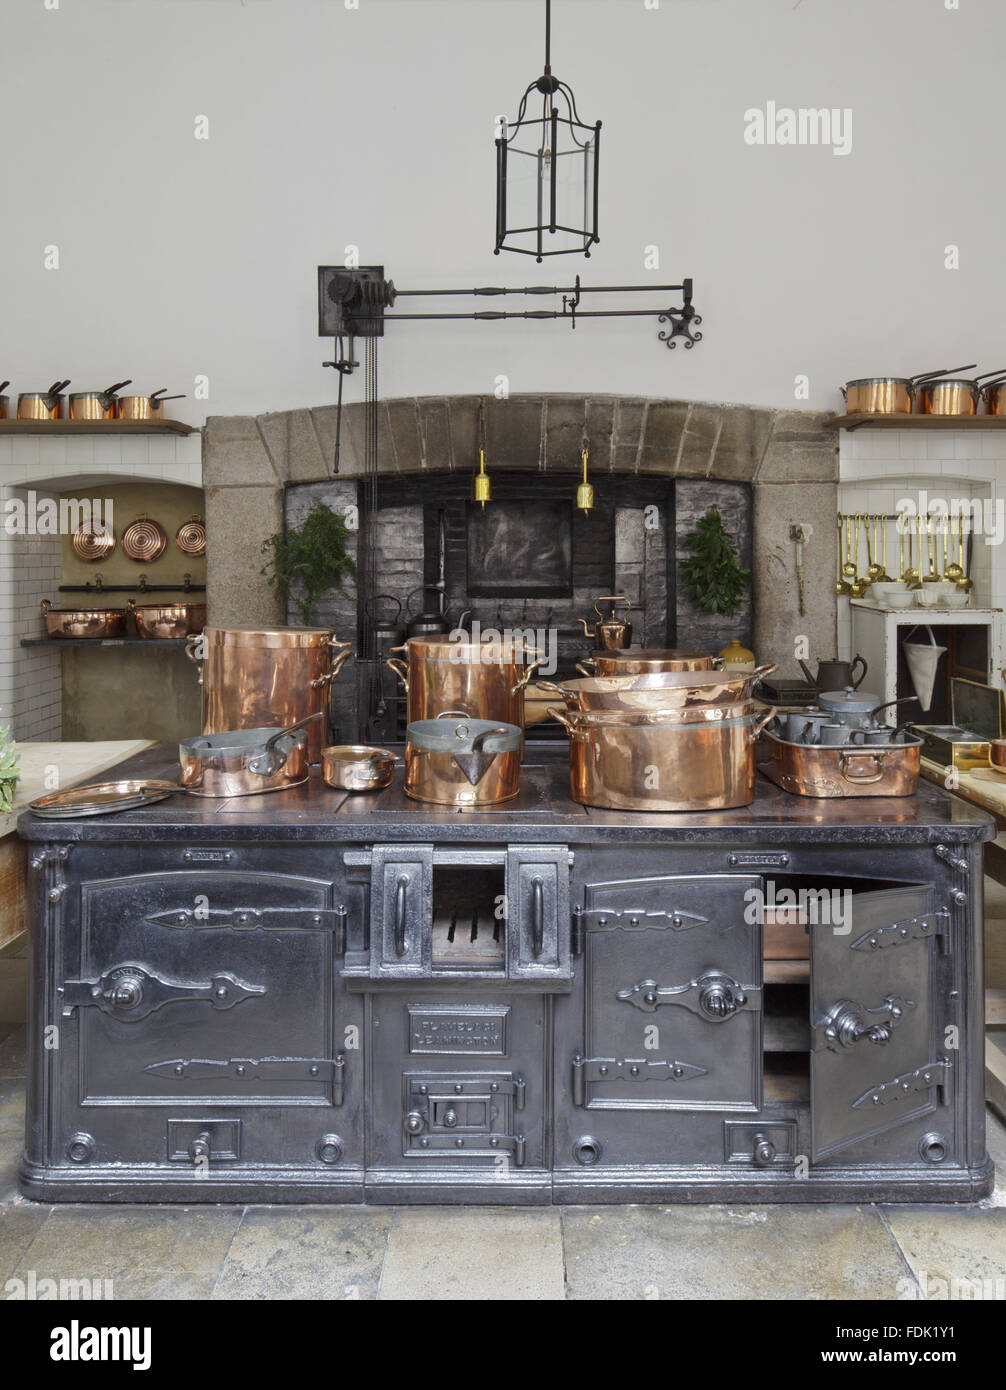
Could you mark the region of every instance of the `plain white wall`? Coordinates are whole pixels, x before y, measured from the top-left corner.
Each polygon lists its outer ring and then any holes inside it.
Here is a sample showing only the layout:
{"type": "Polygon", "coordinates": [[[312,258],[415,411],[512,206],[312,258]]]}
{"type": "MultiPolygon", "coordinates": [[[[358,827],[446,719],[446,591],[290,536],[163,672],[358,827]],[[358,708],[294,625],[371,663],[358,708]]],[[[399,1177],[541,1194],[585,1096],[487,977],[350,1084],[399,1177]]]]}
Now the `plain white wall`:
{"type": "MultiPolygon", "coordinates": [[[[29,390],[68,374],[78,390],[131,374],[140,388],[189,391],[178,412],[185,419],[320,404],[334,399],[335,374],[320,367],[332,344],[316,339],[315,265],[340,261],[349,242],[405,287],[568,282],[578,270],[588,283],[694,280],[706,339],[691,352],[664,350],[651,320],[542,324],[390,324],[380,360],[382,395],[484,392],[505,372],[513,391],[605,391],[789,407],[839,408],[836,385],[848,377],[1006,359],[1002,320],[1006,6],[997,0],[840,0],[658,0],[554,0],[554,70],[573,85],[583,117],[602,120],[601,244],[590,260],[563,256],[539,268],[529,258],[491,255],[494,212],[493,118],[514,108],[541,65],[543,0],[359,0],[358,11],[337,0],[61,0],[3,0],[0,114],[6,152],[0,237],[0,375],[29,390]],[[853,151],[844,159],[821,147],[751,147],[744,142],[744,112],[772,100],[780,105],[853,108],[853,151]],[[660,273],[643,269],[645,245],[660,246],[660,273]],[[944,270],[944,246],[960,245],[961,269],[944,270]],[[210,377],[208,401],[190,398],[197,374],[210,377]],[[794,377],[810,376],[810,400],[794,400],[794,377]],[[60,270],[43,269],[44,247],[59,246],[60,270]],[[196,116],[209,117],[210,140],[194,139],[196,116]]],[[[362,392],[360,375],[347,385],[347,400],[362,392]]]]}

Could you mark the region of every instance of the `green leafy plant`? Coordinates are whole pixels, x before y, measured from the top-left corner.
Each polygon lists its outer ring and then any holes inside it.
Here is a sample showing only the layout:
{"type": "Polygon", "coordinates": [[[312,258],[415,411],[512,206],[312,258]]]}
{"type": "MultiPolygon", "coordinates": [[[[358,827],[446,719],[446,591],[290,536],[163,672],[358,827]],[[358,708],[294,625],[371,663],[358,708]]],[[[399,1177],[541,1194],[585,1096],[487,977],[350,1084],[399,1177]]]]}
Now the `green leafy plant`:
{"type": "Polygon", "coordinates": [[[682,568],[683,588],[688,598],[703,612],[732,615],[738,611],[744,599],[750,571],[741,567],[737,550],[724,526],[718,509],[714,507],[698,523],[696,529],[686,537],[683,545],[694,553],[682,568]]]}
{"type": "Polygon", "coordinates": [[[14,794],[20,775],[20,763],[9,728],[0,729],[0,812],[9,812],[12,808],[14,794]]]}
{"type": "Polygon", "coordinates": [[[350,534],[345,518],[320,501],[311,509],[302,525],[284,535],[274,534],[263,543],[262,551],[270,556],[261,572],[285,601],[292,595],[304,625],[310,625],[314,608],[321,596],[334,589],[344,594],[346,578],[356,580],[356,567],[346,548],[350,534]]]}

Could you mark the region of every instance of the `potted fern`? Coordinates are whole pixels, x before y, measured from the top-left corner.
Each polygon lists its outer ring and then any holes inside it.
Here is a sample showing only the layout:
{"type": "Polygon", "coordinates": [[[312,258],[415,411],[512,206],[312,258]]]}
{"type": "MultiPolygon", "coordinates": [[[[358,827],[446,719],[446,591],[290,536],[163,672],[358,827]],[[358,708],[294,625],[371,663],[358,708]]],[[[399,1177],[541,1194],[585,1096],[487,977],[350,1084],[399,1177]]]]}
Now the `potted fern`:
{"type": "Polygon", "coordinates": [[[350,532],[344,516],[334,511],[326,503],[320,502],[314,505],[301,526],[284,534],[274,534],[263,543],[262,551],[270,556],[261,572],[285,602],[292,596],[304,625],[311,625],[313,611],[321,597],[332,590],[345,593],[347,580],[356,581],[356,566],[348,551],[350,532]]]}

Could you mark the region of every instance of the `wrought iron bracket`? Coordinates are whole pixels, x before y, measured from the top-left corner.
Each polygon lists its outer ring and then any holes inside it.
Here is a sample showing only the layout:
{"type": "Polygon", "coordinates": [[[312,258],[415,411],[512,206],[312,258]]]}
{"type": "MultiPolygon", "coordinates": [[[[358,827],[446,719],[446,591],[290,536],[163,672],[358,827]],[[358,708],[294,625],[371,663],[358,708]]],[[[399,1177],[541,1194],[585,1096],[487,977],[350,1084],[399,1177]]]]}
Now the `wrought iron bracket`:
{"type": "Polygon", "coordinates": [[[167,1080],[187,1081],[226,1080],[246,1085],[253,1083],[318,1082],[332,1084],[334,1105],[342,1105],[344,1097],[345,1055],[340,1053],[336,1058],[291,1058],[169,1059],[146,1066],[143,1070],[167,1080]]]}
{"type": "Polygon", "coordinates": [[[659,316],[658,322],[670,324],[669,330],[658,331],[658,339],[664,343],[667,348],[672,350],[676,348],[676,340],[683,337],[685,349],[690,349],[703,338],[703,333],[695,331],[702,322],[702,316],[697,314],[692,303],[692,279],[686,279],[683,283],[683,304],[681,308],[669,308],[659,316]]]}
{"type": "Polygon", "coordinates": [[[602,908],[586,910],[576,905],[573,909],[571,921],[571,948],[574,955],[582,955],[585,943],[586,933],[590,930],[648,930],[669,928],[674,931],[684,931],[708,924],[708,920],[700,915],[673,908],[667,911],[649,912],[637,909],[616,910],[602,908]]]}
{"type": "Polygon", "coordinates": [[[198,909],[180,908],[149,915],[144,919],[148,925],[184,929],[222,929],[275,931],[279,930],[328,931],[333,934],[335,954],[343,954],[345,950],[347,918],[347,908],[342,905],[334,908],[262,908],[239,907],[224,909],[198,909]]]}
{"type": "Polygon", "coordinates": [[[700,1066],[676,1060],[643,1059],[587,1058],[577,1055],[572,1060],[572,1094],[574,1104],[583,1107],[586,1102],[586,1085],[590,1082],[618,1082],[687,1081],[706,1074],[708,1070],[700,1066]]]}

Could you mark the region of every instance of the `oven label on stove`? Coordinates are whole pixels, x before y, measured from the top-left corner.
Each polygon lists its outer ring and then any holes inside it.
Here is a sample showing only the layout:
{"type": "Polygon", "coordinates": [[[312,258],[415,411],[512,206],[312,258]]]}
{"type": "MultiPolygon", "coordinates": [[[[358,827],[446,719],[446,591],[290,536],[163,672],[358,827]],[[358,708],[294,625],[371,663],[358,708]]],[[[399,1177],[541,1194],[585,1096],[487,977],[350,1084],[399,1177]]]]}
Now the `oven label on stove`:
{"type": "Polygon", "coordinates": [[[409,1052],[414,1055],[466,1055],[505,1056],[509,1055],[509,1007],[473,1006],[462,1009],[433,1006],[426,1007],[408,1006],[409,1030],[409,1052]]]}

